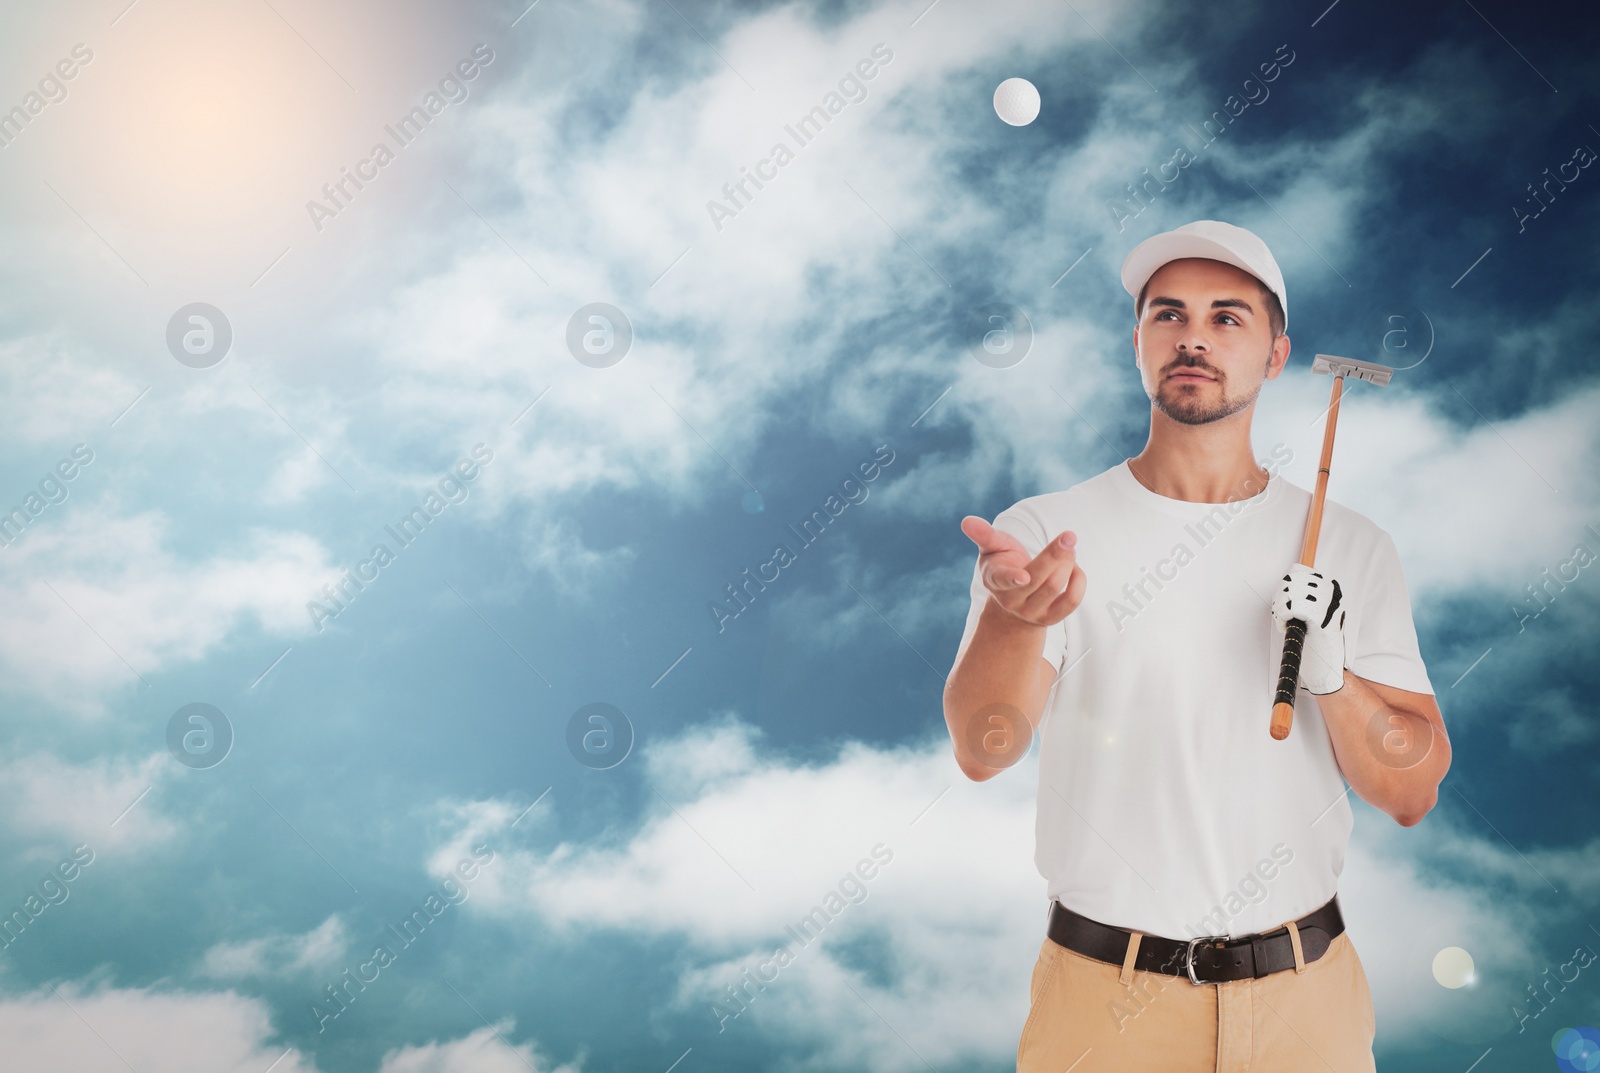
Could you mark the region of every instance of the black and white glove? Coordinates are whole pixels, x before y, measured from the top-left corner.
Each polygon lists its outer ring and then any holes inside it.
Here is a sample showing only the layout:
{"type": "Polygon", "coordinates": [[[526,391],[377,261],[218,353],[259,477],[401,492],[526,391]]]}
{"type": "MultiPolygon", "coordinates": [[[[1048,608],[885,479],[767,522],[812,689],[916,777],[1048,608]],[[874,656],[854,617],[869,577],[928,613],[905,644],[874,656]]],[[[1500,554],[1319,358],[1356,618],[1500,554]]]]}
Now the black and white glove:
{"type": "Polygon", "coordinates": [[[1298,618],[1307,623],[1299,675],[1299,684],[1313,695],[1324,695],[1335,692],[1343,686],[1346,648],[1343,630],[1346,615],[1340,583],[1296,561],[1283,577],[1284,584],[1273,601],[1272,612],[1278,630],[1279,650],[1289,621],[1298,618]]]}

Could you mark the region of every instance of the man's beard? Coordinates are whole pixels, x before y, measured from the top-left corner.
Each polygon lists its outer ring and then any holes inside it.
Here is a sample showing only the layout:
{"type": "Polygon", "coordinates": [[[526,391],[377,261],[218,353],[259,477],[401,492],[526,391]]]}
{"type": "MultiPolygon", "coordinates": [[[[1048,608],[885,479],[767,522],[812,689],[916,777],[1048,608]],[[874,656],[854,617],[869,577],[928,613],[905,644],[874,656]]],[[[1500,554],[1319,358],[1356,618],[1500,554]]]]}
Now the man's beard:
{"type": "Polygon", "coordinates": [[[1260,384],[1249,395],[1242,397],[1229,397],[1222,382],[1219,378],[1219,398],[1212,400],[1200,399],[1201,392],[1210,390],[1202,386],[1190,390],[1166,379],[1162,382],[1153,401],[1158,410],[1173,420],[1188,425],[1202,425],[1223,419],[1251,406],[1259,393],[1260,384]]]}
{"type": "MultiPolygon", "coordinates": [[[[1262,385],[1258,383],[1253,391],[1243,397],[1228,397],[1225,382],[1213,369],[1220,395],[1216,401],[1201,400],[1201,393],[1210,390],[1202,385],[1190,390],[1164,377],[1152,401],[1159,411],[1174,421],[1188,425],[1201,425],[1224,419],[1251,406],[1257,398],[1262,385]]],[[[1169,370],[1166,377],[1186,369],[1202,369],[1197,365],[1178,365],[1169,370]]],[[[1270,369],[1271,353],[1266,366],[1270,369]]]]}

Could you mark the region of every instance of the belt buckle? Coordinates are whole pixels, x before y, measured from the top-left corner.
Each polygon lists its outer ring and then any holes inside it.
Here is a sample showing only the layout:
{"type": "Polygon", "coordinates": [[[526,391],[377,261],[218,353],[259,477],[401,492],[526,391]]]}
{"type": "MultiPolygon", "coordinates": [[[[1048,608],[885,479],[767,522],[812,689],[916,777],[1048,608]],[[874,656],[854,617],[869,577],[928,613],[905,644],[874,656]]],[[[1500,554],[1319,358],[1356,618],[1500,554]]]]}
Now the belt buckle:
{"type": "Polygon", "coordinates": [[[1198,978],[1195,973],[1194,966],[1194,951],[1197,944],[1213,940],[1227,941],[1231,937],[1227,935],[1206,935],[1193,938],[1187,942],[1186,952],[1184,963],[1188,977],[1194,985],[1211,984],[1220,984],[1222,981],[1205,981],[1198,978]]]}

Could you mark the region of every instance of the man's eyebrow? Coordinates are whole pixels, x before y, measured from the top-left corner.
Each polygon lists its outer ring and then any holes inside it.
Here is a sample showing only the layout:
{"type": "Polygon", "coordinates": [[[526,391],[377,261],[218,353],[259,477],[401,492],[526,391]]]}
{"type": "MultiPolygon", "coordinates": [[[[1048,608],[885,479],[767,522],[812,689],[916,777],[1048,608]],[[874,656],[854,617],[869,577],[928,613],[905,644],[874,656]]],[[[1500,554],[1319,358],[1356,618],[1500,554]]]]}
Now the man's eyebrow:
{"type": "MultiPolygon", "coordinates": [[[[1254,313],[1253,307],[1243,300],[1237,298],[1215,299],[1210,306],[1214,309],[1230,307],[1239,308],[1253,315],[1254,313]]],[[[1147,308],[1160,305],[1183,309],[1187,307],[1181,299],[1170,297],[1161,296],[1152,298],[1147,302],[1147,308]]]]}

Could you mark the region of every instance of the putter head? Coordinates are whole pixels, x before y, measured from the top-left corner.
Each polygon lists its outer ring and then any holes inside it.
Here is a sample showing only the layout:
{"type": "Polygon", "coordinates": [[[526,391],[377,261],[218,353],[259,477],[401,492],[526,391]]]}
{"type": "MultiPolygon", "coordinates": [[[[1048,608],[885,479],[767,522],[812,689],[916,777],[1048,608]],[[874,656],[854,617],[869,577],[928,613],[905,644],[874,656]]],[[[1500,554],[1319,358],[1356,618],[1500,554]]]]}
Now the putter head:
{"type": "Polygon", "coordinates": [[[1312,373],[1359,379],[1371,382],[1381,386],[1388,385],[1394,370],[1390,367],[1376,363],[1325,354],[1316,354],[1311,367],[1312,373]]]}

